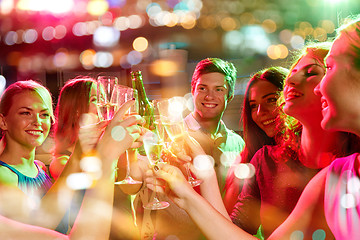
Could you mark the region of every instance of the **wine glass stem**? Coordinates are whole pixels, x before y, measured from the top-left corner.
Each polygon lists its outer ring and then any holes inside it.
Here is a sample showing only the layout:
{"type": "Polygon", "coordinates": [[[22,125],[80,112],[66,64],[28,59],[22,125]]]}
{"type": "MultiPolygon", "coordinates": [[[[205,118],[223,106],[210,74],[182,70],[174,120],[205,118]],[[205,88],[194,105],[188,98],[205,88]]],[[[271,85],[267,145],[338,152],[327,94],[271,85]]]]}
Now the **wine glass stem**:
{"type": "MultiPolygon", "coordinates": [[[[158,198],[157,198],[156,183],[156,178],[154,178],[154,184],[155,188],[154,191],[154,196],[153,201],[155,202],[159,202],[158,198]]],[[[157,163],[156,165],[155,163],[154,168],[158,168],[157,163]]]]}
{"type": "Polygon", "coordinates": [[[194,179],[192,178],[189,165],[191,163],[187,163],[185,167],[186,167],[186,169],[188,177],[188,181],[190,181],[194,179]]]}
{"type": "Polygon", "coordinates": [[[124,178],[128,178],[130,175],[130,163],[127,149],[125,152],[126,156],[126,165],[127,163],[126,168],[126,177],[124,178]]]}

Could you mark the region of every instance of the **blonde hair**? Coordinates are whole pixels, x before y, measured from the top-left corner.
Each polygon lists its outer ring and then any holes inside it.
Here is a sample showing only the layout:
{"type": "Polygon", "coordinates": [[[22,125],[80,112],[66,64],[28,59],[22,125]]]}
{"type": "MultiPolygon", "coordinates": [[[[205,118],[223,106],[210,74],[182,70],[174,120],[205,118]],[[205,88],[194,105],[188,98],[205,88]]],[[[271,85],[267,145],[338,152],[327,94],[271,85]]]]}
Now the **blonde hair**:
{"type": "Polygon", "coordinates": [[[19,81],[12,84],[6,88],[1,97],[0,106],[0,113],[4,115],[5,116],[8,114],[13,102],[13,97],[18,94],[28,91],[36,92],[40,97],[48,108],[50,116],[52,123],[56,122],[55,121],[54,115],[52,98],[51,94],[47,88],[39,83],[32,80],[25,80],[23,81],[19,81]]]}

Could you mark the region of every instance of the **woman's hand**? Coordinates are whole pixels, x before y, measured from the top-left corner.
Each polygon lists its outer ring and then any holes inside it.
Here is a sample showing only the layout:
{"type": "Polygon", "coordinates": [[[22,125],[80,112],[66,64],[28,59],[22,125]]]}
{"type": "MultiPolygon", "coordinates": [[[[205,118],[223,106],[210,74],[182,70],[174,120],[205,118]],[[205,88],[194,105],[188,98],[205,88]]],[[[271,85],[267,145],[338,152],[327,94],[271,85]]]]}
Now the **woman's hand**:
{"type": "Polygon", "coordinates": [[[186,132],[180,140],[182,141],[182,148],[177,145],[171,145],[171,150],[176,156],[178,158],[176,166],[178,166],[185,173],[186,165],[190,168],[191,172],[199,179],[204,180],[215,174],[215,171],[213,167],[214,161],[211,156],[207,155],[199,143],[186,132]]]}
{"type": "Polygon", "coordinates": [[[108,121],[103,121],[99,122],[97,116],[94,116],[94,114],[84,114],[81,118],[80,123],[79,136],[79,140],[83,153],[87,154],[88,153],[95,149],[100,137],[103,134],[104,130],[108,123],[108,121]]]}
{"type": "Polygon", "coordinates": [[[186,200],[193,194],[197,194],[189,183],[188,183],[180,169],[172,165],[159,163],[155,169],[147,171],[145,180],[148,188],[154,191],[162,193],[166,193],[171,200],[176,203],[179,207],[184,208],[186,207],[186,200]]]}
{"type": "Polygon", "coordinates": [[[97,150],[99,155],[103,158],[111,160],[117,160],[121,154],[122,154],[129,148],[135,148],[141,145],[142,129],[139,125],[142,125],[145,120],[138,115],[133,115],[128,117],[124,119],[125,112],[136,102],[132,100],[123,104],[120,108],[115,115],[112,120],[110,120],[106,128],[104,133],[100,139],[97,145],[97,150]]]}

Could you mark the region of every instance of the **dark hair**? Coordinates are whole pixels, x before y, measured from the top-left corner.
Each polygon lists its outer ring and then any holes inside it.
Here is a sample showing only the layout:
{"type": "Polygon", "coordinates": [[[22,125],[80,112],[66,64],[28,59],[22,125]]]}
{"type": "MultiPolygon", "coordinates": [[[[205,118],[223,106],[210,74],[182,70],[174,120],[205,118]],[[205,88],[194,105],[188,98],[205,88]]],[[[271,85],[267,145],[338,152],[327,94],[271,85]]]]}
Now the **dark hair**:
{"type": "Polygon", "coordinates": [[[69,80],[61,89],[59,97],[57,106],[55,111],[57,122],[54,127],[54,132],[55,148],[54,153],[58,154],[62,153],[76,142],[78,138],[78,132],[80,127],[79,122],[80,122],[80,118],[84,113],[88,113],[89,109],[89,104],[91,91],[91,87],[96,84],[95,80],[89,77],[80,77],[73,79],[69,80]]]}
{"type": "Polygon", "coordinates": [[[52,123],[54,123],[54,116],[52,98],[51,94],[47,88],[39,83],[32,80],[25,80],[23,81],[18,81],[12,84],[6,88],[1,97],[0,106],[0,113],[4,115],[5,117],[9,112],[9,111],[13,103],[13,97],[18,94],[22,93],[26,91],[30,91],[35,92],[42,98],[43,102],[47,105],[52,123]]]}
{"type": "Polygon", "coordinates": [[[236,83],[237,71],[234,65],[231,63],[218,58],[207,58],[202,60],[197,64],[193,74],[191,83],[192,91],[193,92],[194,92],[196,84],[199,78],[203,75],[208,73],[217,72],[225,75],[225,78],[227,82],[229,89],[228,93],[228,97],[233,96],[234,92],[235,84],[236,83]]]}
{"type": "Polygon", "coordinates": [[[269,67],[261,70],[252,76],[247,85],[243,103],[242,118],[244,135],[245,147],[241,154],[241,161],[244,163],[250,162],[251,159],[256,152],[258,150],[265,145],[276,145],[275,138],[267,136],[265,132],[253,121],[251,114],[251,110],[249,101],[250,95],[249,97],[251,87],[258,81],[267,81],[277,87],[280,93],[283,89],[283,83],[289,71],[288,69],[281,67],[269,67]]]}

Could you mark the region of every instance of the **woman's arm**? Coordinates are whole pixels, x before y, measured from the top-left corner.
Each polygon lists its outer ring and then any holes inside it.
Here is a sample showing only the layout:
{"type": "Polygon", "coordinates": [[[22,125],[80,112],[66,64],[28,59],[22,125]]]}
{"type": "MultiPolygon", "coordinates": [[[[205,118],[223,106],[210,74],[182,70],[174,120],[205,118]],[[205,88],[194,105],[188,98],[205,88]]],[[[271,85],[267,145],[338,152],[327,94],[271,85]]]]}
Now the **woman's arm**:
{"type": "Polygon", "coordinates": [[[334,239],[334,238],[326,222],[324,211],[324,194],[326,175],[328,167],[321,171],[308,183],[300,197],[294,209],[287,219],[274,231],[268,239],[272,240],[287,239],[291,238],[292,234],[301,233],[304,235],[303,239],[312,239],[313,233],[317,230],[323,230],[325,233],[327,239],[334,239]]]}
{"type": "MultiPolygon", "coordinates": [[[[86,191],[81,209],[77,217],[73,228],[69,236],[60,235],[56,232],[45,228],[41,228],[21,223],[2,217],[0,219],[1,232],[2,236],[9,236],[9,239],[14,239],[13,234],[13,230],[20,229],[28,234],[26,239],[53,239],[57,237],[61,239],[98,239],[100,240],[109,238],[111,221],[114,186],[114,177],[116,161],[121,154],[129,147],[134,147],[133,143],[140,137],[140,131],[138,126],[143,120],[136,116],[132,116],[122,121],[121,120],[125,111],[133,101],[127,103],[122,107],[109,124],[97,145],[94,157],[98,157],[101,161],[100,175],[83,172],[92,180],[93,186],[86,191]],[[121,133],[120,137],[116,135],[117,133],[121,133]]],[[[56,182],[55,187],[59,187],[60,182],[56,182]]],[[[77,158],[79,152],[75,151],[77,158]]],[[[49,219],[43,219],[46,221],[49,219]]]]}
{"type": "MultiPolygon", "coordinates": [[[[155,171],[156,176],[165,180],[168,184],[171,190],[170,192],[167,192],[168,196],[180,207],[186,211],[208,239],[230,239],[257,239],[236,226],[223,215],[216,210],[210,203],[201,196],[189,185],[179,169],[173,166],[164,164],[166,165],[161,166],[161,170],[155,171]]],[[[147,180],[148,187],[154,190],[153,179],[149,178],[147,180]]],[[[162,188],[157,187],[156,190],[162,192],[162,188]]]]}
{"type": "Polygon", "coordinates": [[[202,182],[200,185],[200,190],[201,196],[205,199],[220,213],[227,219],[230,221],[230,218],[227,212],[222,199],[219,187],[215,170],[213,166],[213,161],[212,157],[206,154],[199,143],[193,138],[189,135],[187,133],[184,137],[185,144],[188,149],[193,160],[201,163],[202,168],[197,168],[192,164],[190,164],[191,172],[195,173],[196,177],[202,180],[202,182]]]}

